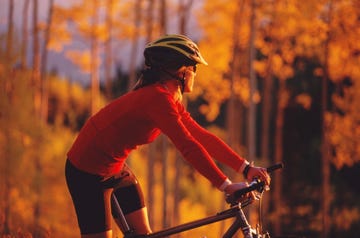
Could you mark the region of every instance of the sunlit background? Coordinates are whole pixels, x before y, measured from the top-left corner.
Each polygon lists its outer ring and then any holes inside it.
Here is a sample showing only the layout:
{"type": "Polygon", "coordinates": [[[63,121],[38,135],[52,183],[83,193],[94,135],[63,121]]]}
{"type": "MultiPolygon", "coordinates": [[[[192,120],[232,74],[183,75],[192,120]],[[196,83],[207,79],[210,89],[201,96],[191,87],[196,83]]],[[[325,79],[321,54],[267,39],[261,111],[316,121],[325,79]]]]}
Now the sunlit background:
{"type": "MultiPolygon", "coordinates": [[[[0,0],[0,237],[80,237],[75,214],[65,183],[64,166],[67,151],[87,118],[113,99],[131,90],[143,68],[142,51],[146,43],[166,33],[186,34],[196,41],[209,66],[199,66],[194,92],[184,100],[189,111],[197,121],[223,139],[239,154],[261,167],[284,161],[285,169],[273,174],[271,190],[264,195],[262,211],[263,227],[274,237],[359,237],[360,231],[360,162],[360,106],[360,0],[264,0],[76,0],[0,0]]],[[[162,136],[149,146],[144,146],[132,153],[128,161],[140,180],[145,195],[153,231],[212,215],[227,208],[223,195],[183,161],[167,138],[162,136]]],[[[229,225],[229,220],[181,234],[177,237],[220,237],[229,225]]],[[[233,181],[243,181],[242,175],[220,165],[233,181]]],[[[258,222],[257,205],[247,211],[253,226],[258,222]]],[[[114,224],[114,238],[122,236],[114,224]]]]}

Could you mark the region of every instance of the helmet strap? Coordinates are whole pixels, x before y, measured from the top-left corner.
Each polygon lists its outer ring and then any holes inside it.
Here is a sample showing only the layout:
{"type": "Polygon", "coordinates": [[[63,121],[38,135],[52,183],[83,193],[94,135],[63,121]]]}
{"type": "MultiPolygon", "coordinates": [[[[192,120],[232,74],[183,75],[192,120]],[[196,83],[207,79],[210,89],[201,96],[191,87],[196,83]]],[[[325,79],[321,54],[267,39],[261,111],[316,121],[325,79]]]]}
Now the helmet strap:
{"type": "Polygon", "coordinates": [[[183,95],[185,88],[185,72],[183,72],[183,75],[181,79],[179,80],[181,84],[181,92],[183,95]]]}
{"type": "Polygon", "coordinates": [[[185,88],[185,72],[184,72],[182,77],[176,76],[178,75],[173,74],[162,68],[160,68],[160,69],[174,79],[178,80],[179,81],[181,85],[180,84],[181,88],[181,92],[183,95],[185,88]]]}

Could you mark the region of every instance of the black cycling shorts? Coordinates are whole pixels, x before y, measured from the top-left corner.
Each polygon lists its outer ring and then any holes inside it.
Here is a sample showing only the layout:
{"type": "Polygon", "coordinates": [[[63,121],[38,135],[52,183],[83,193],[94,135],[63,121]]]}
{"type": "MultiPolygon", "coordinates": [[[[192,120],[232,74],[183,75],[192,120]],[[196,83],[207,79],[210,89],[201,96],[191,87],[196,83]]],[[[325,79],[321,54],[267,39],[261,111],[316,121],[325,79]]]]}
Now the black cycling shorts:
{"type": "MultiPolygon", "coordinates": [[[[110,187],[105,188],[103,183],[104,177],[98,175],[90,174],[80,170],[73,166],[69,160],[66,161],[65,172],[67,185],[72,198],[76,213],[81,234],[93,234],[103,232],[111,229],[111,218],[112,212],[110,198],[114,189],[110,187]]],[[[143,196],[138,182],[133,175],[134,180],[131,182],[127,177],[125,185],[124,187],[121,183],[114,185],[115,189],[114,193],[116,196],[122,210],[125,215],[132,212],[140,209],[145,206],[143,196]]],[[[128,166],[124,167],[128,170],[128,166]]],[[[115,213],[114,216],[116,218],[115,213]]]]}

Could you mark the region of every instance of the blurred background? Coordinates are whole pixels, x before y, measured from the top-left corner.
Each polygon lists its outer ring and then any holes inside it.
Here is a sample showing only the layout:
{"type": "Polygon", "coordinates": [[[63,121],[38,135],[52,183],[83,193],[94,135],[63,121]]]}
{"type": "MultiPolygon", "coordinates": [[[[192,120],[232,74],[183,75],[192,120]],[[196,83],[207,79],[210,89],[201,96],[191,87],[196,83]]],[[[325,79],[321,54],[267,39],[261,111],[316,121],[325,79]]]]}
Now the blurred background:
{"type": "MultiPolygon", "coordinates": [[[[187,35],[196,41],[209,66],[199,66],[193,94],[186,96],[184,103],[197,121],[223,139],[242,156],[260,166],[282,162],[286,165],[282,171],[274,173],[270,192],[265,193],[262,210],[264,227],[275,237],[359,237],[360,229],[360,162],[360,40],[360,2],[356,0],[196,0],[60,0],[0,0],[0,237],[79,237],[75,213],[65,184],[64,167],[67,151],[87,118],[113,99],[131,90],[143,67],[142,52],[146,43],[166,33],[178,33],[187,35]]],[[[166,137],[161,136],[151,145],[142,147],[131,155],[128,161],[140,180],[149,210],[152,227],[156,230],[211,215],[227,208],[222,194],[183,161],[166,137]]],[[[187,232],[176,237],[220,237],[230,222],[223,222],[187,232]]],[[[220,167],[235,181],[242,181],[244,177],[225,167],[220,167]]],[[[257,208],[247,210],[253,226],[258,221],[257,208]]],[[[114,237],[123,237],[118,229],[114,227],[114,237]]]]}

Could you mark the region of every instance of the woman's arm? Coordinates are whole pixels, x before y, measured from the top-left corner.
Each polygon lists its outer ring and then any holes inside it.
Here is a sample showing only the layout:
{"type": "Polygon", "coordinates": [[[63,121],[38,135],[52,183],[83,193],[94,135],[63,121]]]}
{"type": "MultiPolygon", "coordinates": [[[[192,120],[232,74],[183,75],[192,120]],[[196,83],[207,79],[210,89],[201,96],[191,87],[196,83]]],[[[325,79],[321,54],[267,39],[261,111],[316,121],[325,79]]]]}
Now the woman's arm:
{"type": "Polygon", "coordinates": [[[196,140],[183,123],[181,119],[181,116],[178,110],[177,105],[170,95],[167,95],[166,91],[162,93],[159,92],[151,96],[151,101],[146,109],[148,116],[159,129],[166,135],[167,135],[184,157],[194,168],[221,190],[225,188],[228,183],[227,180],[227,176],[218,168],[206,149],[196,140]]]}

